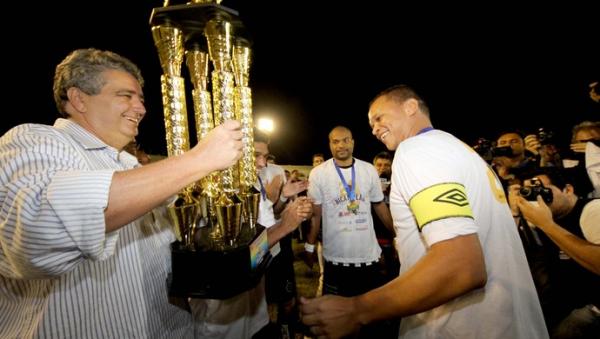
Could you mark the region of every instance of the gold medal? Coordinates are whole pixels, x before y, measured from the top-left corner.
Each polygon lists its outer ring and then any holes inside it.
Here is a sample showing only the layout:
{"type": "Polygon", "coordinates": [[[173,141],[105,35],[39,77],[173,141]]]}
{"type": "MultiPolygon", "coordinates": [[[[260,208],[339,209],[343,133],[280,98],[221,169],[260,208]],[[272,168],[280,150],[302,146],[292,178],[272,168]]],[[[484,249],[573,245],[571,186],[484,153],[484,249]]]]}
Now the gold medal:
{"type": "Polygon", "coordinates": [[[352,200],[348,203],[347,208],[347,209],[350,213],[351,212],[355,214],[358,214],[359,205],[359,201],[357,200],[352,200]]]}

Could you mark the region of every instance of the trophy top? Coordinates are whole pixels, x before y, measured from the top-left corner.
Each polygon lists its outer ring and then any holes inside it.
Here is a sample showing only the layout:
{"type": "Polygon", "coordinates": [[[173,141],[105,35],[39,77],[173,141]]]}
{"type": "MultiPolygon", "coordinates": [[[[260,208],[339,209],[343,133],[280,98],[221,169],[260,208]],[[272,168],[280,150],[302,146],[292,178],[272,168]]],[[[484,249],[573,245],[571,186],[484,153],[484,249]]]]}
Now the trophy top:
{"type": "Polygon", "coordinates": [[[149,22],[151,26],[166,25],[164,24],[176,26],[185,32],[185,34],[202,35],[208,21],[215,19],[221,18],[231,23],[236,31],[236,36],[242,36],[248,38],[243,25],[239,18],[239,14],[236,10],[214,3],[192,3],[153,8],[149,22]]]}

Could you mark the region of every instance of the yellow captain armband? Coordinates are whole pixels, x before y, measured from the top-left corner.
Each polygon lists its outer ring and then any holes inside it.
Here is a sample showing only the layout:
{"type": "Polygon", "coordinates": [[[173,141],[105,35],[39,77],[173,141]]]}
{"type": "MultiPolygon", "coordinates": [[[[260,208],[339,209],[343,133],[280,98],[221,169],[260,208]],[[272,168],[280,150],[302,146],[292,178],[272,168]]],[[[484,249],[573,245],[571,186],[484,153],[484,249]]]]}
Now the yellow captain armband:
{"type": "Polygon", "coordinates": [[[420,232],[425,225],[433,221],[451,217],[464,217],[473,218],[473,214],[466,195],[464,186],[458,183],[441,183],[426,188],[418,192],[409,200],[409,206],[415,217],[420,232]]]}

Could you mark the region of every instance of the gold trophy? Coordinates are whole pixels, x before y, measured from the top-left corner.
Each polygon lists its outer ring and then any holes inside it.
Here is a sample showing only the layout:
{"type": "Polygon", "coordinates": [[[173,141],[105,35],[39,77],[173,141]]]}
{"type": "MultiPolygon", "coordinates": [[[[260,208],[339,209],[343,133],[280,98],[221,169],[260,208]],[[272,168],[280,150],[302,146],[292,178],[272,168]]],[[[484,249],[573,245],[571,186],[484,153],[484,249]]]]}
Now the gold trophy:
{"type": "MultiPolygon", "coordinates": [[[[235,119],[234,104],[234,78],[231,63],[232,41],[232,24],[219,16],[207,21],[204,31],[208,44],[208,48],[213,67],[212,76],[213,110],[215,125],[220,125],[226,121],[235,119]]],[[[228,244],[233,245],[241,230],[241,203],[236,197],[239,187],[238,165],[234,166],[219,172],[221,193],[215,203],[219,232],[228,244]]]]}
{"type": "MultiPolygon", "coordinates": [[[[194,117],[198,143],[215,127],[212,110],[211,95],[208,89],[208,75],[209,55],[197,44],[193,44],[189,49],[185,51],[186,64],[188,68],[191,80],[193,86],[192,95],[194,107],[194,117]]],[[[216,225],[217,221],[214,203],[219,194],[219,182],[218,173],[212,173],[200,180],[200,189],[199,200],[202,207],[202,217],[205,225],[216,225]]],[[[215,238],[220,238],[221,236],[217,228],[210,235],[215,238]]]]}
{"type": "Polygon", "coordinates": [[[211,298],[227,298],[255,286],[268,262],[266,230],[257,223],[260,195],[254,187],[257,180],[254,153],[252,106],[251,90],[248,84],[251,51],[249,41],[236,11],[220,5],[220,1],[196,1],[169,6],[166,0],[164,6],[153,9],[150,22],[163,73],[161,80],[168,156],[177,156],[190,148],[184,82],[180,72],[184,56],[193,87],[192,92],[196,137],[199,142],[215,127],[234,118],[242,123],[243,156],[235,166],[209,174],[198,183],[185,188],[171,207],[170,211],[179,241],[172,244],[172,277],[169,281],[169,293],[173,296],[211,298]]]}
{"type": "Polygon", "coordinates": [[[257,180],[254,150],[252,106],[252,99],[251,90],[248,85],[250,64],[251,64],[251,51],[247,40],[238,37],[235,42],[233,48],[233,66],[236,85],[234,89],[234,105],[236,118],[242,122],[243,143],[242,158],[240,159],[238,168],[239,172],[240,198],[243,204],[243,213],[244,219],[252,230],[256,226],[260,197],[260,193],[253,187],[257,180]]]}
{"type": "MultiPolygon", "coordinates": [[[[167,144],[168,156],[180,155],[189,150],[189,136],[184,81],[185,79],[181,77],[181,67],[183,59],[182,33],[179,29],[167,24],[152,27],[152,35],[159,53],[159,57],[163,73],[161,77],[161,87],[164,110],[164,116],[167,144]]],[[[174,224],[177,237],[187,248],[193,246],[194,233],[198,219],[198,215],[200,208],[199,204],[192,198],[192,186],[187,186],[176,201],[168,207],[169,213],[174,224]]]]}

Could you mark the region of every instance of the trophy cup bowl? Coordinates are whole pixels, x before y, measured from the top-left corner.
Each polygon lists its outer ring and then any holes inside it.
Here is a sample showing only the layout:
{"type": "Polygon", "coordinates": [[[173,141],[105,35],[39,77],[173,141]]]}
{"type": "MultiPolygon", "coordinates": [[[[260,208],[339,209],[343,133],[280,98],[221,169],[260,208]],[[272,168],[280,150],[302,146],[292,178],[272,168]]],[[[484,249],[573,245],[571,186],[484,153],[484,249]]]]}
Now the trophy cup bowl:
{"type": "Polygon", "coordinates": [[[226,205],[217,204],[215,207],[217,216],[217,226],[223,239],[232,246],[237,239],[241,230],[241,217],[242,203],[234,202],[226,205]]]}
{"type": "Polygon", "coordinates": [[[178,199],[176,202],[168,206],[169,215],[173,224],[174,224],[178,239],[179,239],[185,248],[193,249],[194,245],[194,234],[200,215],[200,205],[197,203],[187,203],[183,202],[183,199],[178,199]]]}
{"type": "Polygon", "coordinates": [[[248,225],[251,230],[256,228],[259,208],[260,199],[261,195],[260,192],[252,192],[241,195],[242,205],[243,214],[244,220],[248,225]]]}

